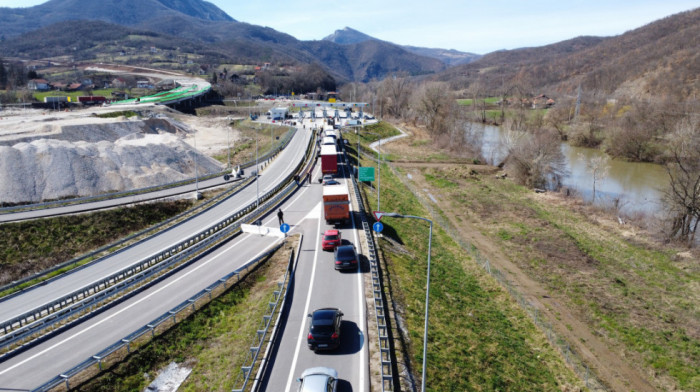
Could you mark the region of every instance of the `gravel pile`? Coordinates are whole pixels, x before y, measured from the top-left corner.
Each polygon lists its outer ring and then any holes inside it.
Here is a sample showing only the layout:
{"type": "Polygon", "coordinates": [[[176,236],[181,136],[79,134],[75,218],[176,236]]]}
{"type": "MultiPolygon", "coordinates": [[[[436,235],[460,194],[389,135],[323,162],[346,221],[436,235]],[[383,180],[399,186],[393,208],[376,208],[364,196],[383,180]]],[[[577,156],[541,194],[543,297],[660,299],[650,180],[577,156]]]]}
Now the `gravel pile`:
{"type": "MultiPolygon", "coordinates": [[[[18,143],[11,146],[0,146],[0,203],[32,203],[62,198],[91,196],[103,193],[147,187],[195,177],[194,159],[196,155],[198,175],[203,175],[220,171],[223,167],[220,163],[197,152],[174,133],[156,132],[150,126],[141,132],[119,137],[120,131],[109,132],[112,137],[117,137],[115,141],[105,140],[97,141],[91,136],[92,141],[73,141],[60,139],[76,139],[75,135],[66,138],[42,139],[18,143]]],[[[87,134],[85,126],[73,127],[76,134],[87,134]]]]}

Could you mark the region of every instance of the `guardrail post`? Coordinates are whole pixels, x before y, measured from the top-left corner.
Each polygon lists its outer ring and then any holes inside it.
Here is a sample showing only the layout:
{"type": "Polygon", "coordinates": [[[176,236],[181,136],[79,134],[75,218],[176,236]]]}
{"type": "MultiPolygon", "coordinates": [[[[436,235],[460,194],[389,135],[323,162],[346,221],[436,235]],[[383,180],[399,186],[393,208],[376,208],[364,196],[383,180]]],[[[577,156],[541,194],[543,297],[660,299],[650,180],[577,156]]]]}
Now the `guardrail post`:
{"type": "Polygon", "coordinates": [[[146,327],[149,328],[150,328],[152,337],[153,339],[155,336],[155,326],[154,326],[151,324],[147,324],[146,327]]]}
{"type": "Polygon", "coordinates": [[[98,367],[100,371],[104,370],[102,369],[102,365],[101,360],[102,358],[98,356],[93,356],[92,358],[96,360],[97,360],[98,364],[98,367]]]}
{"type": "Polygon", "coordinates": [[[61,374],[59,377],[63,378],[65,380],[65,384],[67,389],[70,389],[69,378],[70,377],[64,374],[61,374]]]}
{"type": "Polygon", "coordinates": [[[121,341],[124,343],[126,343],[127,351],[127,353],[130,353],[130,341],[127,339],[122,339],[121,341]]]}

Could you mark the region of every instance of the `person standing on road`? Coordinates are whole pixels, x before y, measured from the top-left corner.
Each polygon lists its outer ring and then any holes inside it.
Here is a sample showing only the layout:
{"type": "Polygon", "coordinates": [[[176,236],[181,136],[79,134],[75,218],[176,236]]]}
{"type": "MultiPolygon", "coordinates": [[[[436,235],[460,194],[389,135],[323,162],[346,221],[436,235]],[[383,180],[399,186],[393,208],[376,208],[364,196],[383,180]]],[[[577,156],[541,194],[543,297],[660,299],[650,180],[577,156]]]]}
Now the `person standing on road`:
{"type": "Polygon", "coordinates": [[[277,215],[278,217],[280,227],[284,222],[283,215],[284,215],[281,209],[281,207],[278,211],[277,215]]]}

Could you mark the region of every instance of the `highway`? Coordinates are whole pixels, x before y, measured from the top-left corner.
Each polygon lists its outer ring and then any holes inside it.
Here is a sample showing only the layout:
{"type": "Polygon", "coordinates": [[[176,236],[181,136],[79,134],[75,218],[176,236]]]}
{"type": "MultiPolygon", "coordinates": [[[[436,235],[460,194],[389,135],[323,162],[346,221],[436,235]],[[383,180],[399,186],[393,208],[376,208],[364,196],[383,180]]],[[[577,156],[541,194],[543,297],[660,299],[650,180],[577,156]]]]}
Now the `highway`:
{"type": "MultiPolygon", "coordinates": [[[[258,190],[258,186],[254,183],[245,189],[217,206],[179,225],[160,233],[125,250],[108,257],[88,267],[66,275],[14,297],[0,301],[0,321],[8,320],[23,313],[24,311],[38,307],[56,298],[88,285],[143,259],[168,249],[182,240],[220,221],[238,209],[255,201],[258,190]]],[[[263,194],[275,186],[302,160],[311,137],[311,132],[302,129],[298,131],[289,145],[259,176],[259,195],[263,194]]]]}
{"type": "MultiPolygon", "coordinates": [[[[271,353],[270,364],[271,368],[262,382],[260,391],[296,391],[298,387],[297,379],[305,369],[317,366],[327,366],[337,369],[339,376],[338,391],[369,391],[367,325],[363,280],[368,270],[366,257],[361,256],[358,271],[335,271],[333,252],[321,250],[321,236],[324,231],[333,227],[326,224],[323,215],[321,200],[322,196],[322,185],[314,184],[306,192],[310,196],[301,196],[286,209],[300,215],[310,211],[295,229],[304,232],[301,255],[295,267],[293,279],[288,295],[291,300],[281,321],[283,329],[271,353]],[[306,339],[310,320],[307,315],[322,307],[338,307],[344,313],[341,331],[341,345],[337,350],[315,353],[308,348],[306,339]]],[[[344,244],[352,243],[361,251],[354,221],[341,228],[344,244]]],[[[291,222],[296,222],[294,214],[291,222]]]]}
{"type": "Polygon", "coordinates": [[[233,181],[225,181],[221,175],[217,177],[198,182],[179,186],[158,191],[103,200],[70,205],[61,206],[52,208],[38,209],[0,214],[0,224],[4,223],[51,217],[99,210],[159,199],[171,197],[190,193],[194,194],[197,189],[202,190],[222,186],[231,185],[233,181]]]}
{"type": "MultiPolygon", "coordinates": [[[[323,186],[314,181],[299,188],[284,205],[285,221],[292,226],[292,233],[302,232],[304,236],[301,255],[297,262],[284,317],[278,343],[272,353],[271,367],[263,384],[263,390],[276,391],[297,389],[296,378],[308,367],[323,365],[337,368],[341,379],[339,391],[369,390],[365,305],[363,291],[363,275],[367,268],[352,272],[334,271],[333,252],[323,252],[320,247],[321,234],[328,228],[322,218],[321,194],[323,186]],[[334,352],[316,355],[306,347],[307,314],[318,308],[327,306],[340,307],[344,313],[341,348],[334,352]]],[[[244,233],[175,275],[93,318],[30,349],[0,364],[0,389],[31,389],[67,370],[151,321],[218,279],[275,245],[277,239],[244,233]]],[[[0,302],[0,320],[5,320],[25,310],[98,279],[129,264],[165,249],[197,231],[211,225],[236,209],[253,201],[257,192],[254,184],[212,210],[180,226],[157,235],[123,252],[85,269],[65,276],[13,298],[0,302]]],[[[259,177],[261,194],[275,186],[303,156],[311,135],[311,130],[299,129],[289,146],[259,177]]],[[[352,224],[342,228],[343,238],[359,247],[357,235],[352,224]]],[[[277,227],[277,216],[271,216],[262,221],[265,226],[277,227]]],[[[312,180],[320,175],[318,166],[312,180]]],[[[366,259],[361,258],[361,265],[366,265],[366,259]]]]}
{"type": "Polygon", "coordinates": [[[214,282],[237,268],[275,244],[277,238],[243,234],[166,280],[75,327],[7,360],[0,365],[0,390],[7,389],[23,390],[36,388],[47,381],[87,359],[163,314],[214,282]]]}
{"type": "MultiPolygon", "coordinates": [[[[254,183],[222,203],[197,217],[128,248],[88,267],[66,275],[13,297],[0,301],[0,320],[4,321],[79,288],[83,287],[148,256],[159,253],[191,235],[209,227],[240,208],[254,201],[258,193],[263,194],[279,183],[302,160],[311,137],[311,131],[302,130],[298,131],[289,145],[275,160],[260,173],[258,186],[254,183]]],[[[40,352],[51,345],[52,340],[38,346],[13,359],[0,363],[0,388],[7,388],[10,382],[21,379],[11,374],[24,369],[35,375],[31,380],[40,383],[35,373],[41,368],[53,369],[43,365],[35,365],[33,361],[25,362],[23,366],[10,369],[15,361],[33,353],[40,352]]],[[[59,372],[71,368],[71,357],[47,355],[45,360],[62,368],[59,372]]],[[[240,255],[248,255],[240,251],[236,253],[235,264],[227,263],[227,271],[232,271],[238,266],[246,262],[251,258],[239,259],[240,255]]],[[[99,346],[103,348],[114,342],[113,336],[106,334],[93,348],[99,346]]],[[[213,269],[207,269],[209,276],[209,283],[226,275],[213,269]]],[[[74,363],[84,360],[85,356],[80,356],[79,350],[69,349],[74,363]]],[[[132,313],[146,315],[149,321],[161,314],[156,311],[150,312],[128,312],[131,317],[132,313]]],[[[175,298],[187,290],[177,289],[169,296],[175,298]]],[[[195,292],[205,288],[206,284],[192,286],[195,292]]],[[[243,247],[251,251],[261,247],[253,245],[243,247]]],[[[88,347],[81,337],[79,348],[88,347]]],[[[90,323],[79,326],[85,329],[90,323]]],[[[120,322],[116,325],[125,325],[129,323],[120,322]]],[[[90,322],[99,322],[97,318],[90,322]]],[[[129,321],[135,318],[129,317],[129,321]]]]}

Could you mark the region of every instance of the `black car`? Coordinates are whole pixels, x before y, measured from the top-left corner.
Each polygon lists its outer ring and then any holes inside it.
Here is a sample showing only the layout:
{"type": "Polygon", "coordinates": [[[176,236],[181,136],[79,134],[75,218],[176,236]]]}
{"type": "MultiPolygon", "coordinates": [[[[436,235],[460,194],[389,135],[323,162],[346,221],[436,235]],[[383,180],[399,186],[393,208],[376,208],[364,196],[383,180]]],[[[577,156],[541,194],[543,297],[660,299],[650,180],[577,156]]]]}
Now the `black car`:
{"type": "Polygon", "coordinates": [[[358,256],[355,250],[354,245],[342,245],[337,247],[336,247],[334,252],[335,268],[336,270],[343,269],[356,269],[358,265],[358,256]]]}
{"type": "Polygon", "coordinates": [[[309,349],[316,351],[319,350],[329,350],[336,349],[340,344],[340,340],[341,326],[343,313],[338,308],[324,308],[315,310],[312,314],[307,315],[311,318],[309,331],[307,339],[309,349]]]}

